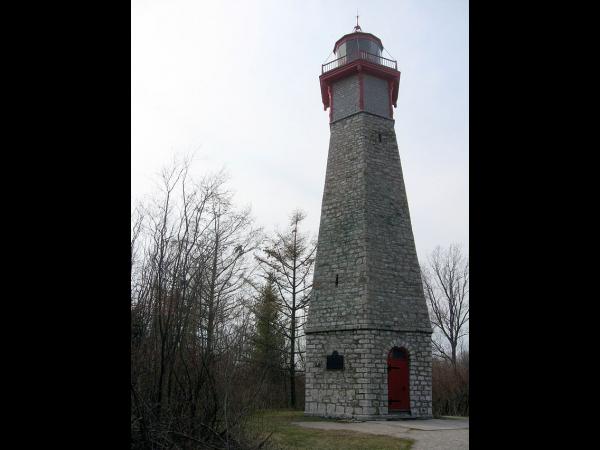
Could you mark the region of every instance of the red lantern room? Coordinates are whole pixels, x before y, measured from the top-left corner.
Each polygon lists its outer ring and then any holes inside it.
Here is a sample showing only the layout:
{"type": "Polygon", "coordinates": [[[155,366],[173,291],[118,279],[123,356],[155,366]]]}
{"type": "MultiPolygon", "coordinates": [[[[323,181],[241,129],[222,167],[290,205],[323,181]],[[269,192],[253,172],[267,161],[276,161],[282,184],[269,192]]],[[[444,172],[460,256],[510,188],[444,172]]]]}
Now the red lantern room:
{"type": "Polygon", "coordinates": [[[397,69],[397,62],[381,56],[383,45],[380,39],[373,34],[363,32],[358,24],[352,33],[344,35],[335,43],[333,51],[335,59],[322,65],[322,73],[320,77],[321,92],[324,109],[330,108],[330,122],[334,121],[355,113],[363,111],[392,119],[398,96],[400,73],[397,69]]]}

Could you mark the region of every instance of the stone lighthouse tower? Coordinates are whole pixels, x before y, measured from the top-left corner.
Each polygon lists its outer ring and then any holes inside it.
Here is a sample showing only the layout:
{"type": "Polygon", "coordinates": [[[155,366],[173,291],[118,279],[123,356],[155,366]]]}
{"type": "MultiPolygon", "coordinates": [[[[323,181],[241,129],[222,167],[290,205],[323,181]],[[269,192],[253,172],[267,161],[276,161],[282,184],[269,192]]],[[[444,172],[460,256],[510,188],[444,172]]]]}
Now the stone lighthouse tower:
{"type": "Polygon", "coordinates": [[[322,98],[325,109],[329,108],[330,139],[311,302],[306,325],[306,414],[339,417],[373,418],[390,417],[431,417],[431,328],[421,280],[394,126],[393,112],[398,96],[400,74],[395,61],[381,57],[382,41],[372,34],[363,32],[357,24],[353,32],[340,38],[334,45],[335,60],[323,65],[320,80],[322,98]]]}

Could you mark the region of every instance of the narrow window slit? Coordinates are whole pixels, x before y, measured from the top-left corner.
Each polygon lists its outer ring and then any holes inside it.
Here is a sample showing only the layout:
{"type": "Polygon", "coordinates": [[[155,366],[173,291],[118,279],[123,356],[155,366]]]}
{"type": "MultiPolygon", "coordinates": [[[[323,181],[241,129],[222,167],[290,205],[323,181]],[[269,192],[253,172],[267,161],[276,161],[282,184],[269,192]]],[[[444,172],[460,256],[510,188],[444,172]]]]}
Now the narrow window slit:
{"type": "Polygon", "coordinates": [[[338,274],[336,274],[335,284],[336,288],[338,286],[338,282],[339,278],[338,279],[338,274]]]}
{"type": "Polygon", "coordinates": [[[381,133],[378,133],[378,139],[381,144],[382,141],[382,137],[381,133]]]}

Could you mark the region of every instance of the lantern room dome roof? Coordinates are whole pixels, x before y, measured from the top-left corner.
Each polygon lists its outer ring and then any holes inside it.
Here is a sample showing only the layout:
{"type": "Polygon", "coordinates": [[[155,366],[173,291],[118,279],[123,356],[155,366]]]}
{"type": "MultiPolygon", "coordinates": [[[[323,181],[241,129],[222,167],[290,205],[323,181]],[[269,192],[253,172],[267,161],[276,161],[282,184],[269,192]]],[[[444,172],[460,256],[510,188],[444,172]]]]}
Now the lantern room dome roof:
{"type": "Polygon", "coordinates": [[[383,50],[383,46],[381,40],[373,34],[360,31],[361,32],[356,32],[350,33],[343,36],[335,43],[334,47],[333,52],[336,53],[339,46],[343,43],[349,40],[354,39],[365,39],[370,40],[376,43],[380,48],[380,50],[383,50]]]}

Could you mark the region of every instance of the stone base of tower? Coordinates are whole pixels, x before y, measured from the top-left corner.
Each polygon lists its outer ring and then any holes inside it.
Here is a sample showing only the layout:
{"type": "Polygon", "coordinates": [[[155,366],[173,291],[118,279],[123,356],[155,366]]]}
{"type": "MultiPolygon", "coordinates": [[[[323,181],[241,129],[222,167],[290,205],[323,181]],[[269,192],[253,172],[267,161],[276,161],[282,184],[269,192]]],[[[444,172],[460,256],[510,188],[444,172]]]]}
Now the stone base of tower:
{"type": "Polygon", "coordinates": [[[306,334],[306,385],[305,414],[326,417],[369,419],[412,418],[432,418],[431,372],[431,334],[427,332],[405,332],[381,330],[344,330],[342,331],[316,332],[306,334]],[[408,354],[409,388],[410,410],[398,413],[388,409],[388,353],[395,347],[405,349],[408,354]],[[327,370],[327,357],[335,351],[344,358],[344,366],[342,370],[327,370]]]}

